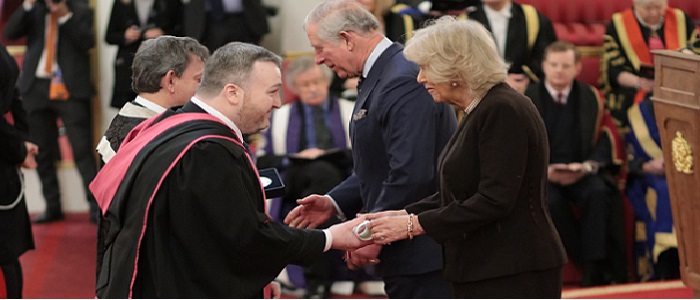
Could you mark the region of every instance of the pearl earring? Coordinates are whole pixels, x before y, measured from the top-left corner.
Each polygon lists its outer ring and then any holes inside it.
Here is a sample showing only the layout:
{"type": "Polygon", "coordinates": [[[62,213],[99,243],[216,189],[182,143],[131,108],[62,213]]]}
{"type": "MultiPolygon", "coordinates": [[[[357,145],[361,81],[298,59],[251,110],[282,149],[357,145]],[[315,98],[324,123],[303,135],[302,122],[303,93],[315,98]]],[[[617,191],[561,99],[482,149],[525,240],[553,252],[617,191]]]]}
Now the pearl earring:
{"type": "Polygon", "coordinates": [[[459,85],[455,82],[452,82],[451,85],[452,87],[456,87],[459,85]]]}

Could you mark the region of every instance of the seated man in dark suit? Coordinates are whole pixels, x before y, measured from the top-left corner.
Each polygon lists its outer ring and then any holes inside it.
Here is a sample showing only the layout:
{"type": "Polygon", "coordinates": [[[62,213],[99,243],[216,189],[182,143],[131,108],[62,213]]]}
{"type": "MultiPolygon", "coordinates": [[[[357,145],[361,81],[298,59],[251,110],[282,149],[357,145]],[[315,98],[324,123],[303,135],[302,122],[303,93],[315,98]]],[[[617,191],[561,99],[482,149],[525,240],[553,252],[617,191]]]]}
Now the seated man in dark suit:
{"type": "Polygon", "coordinates": [[[624,227],[620,221],[622,217],[622,201],[614,180],[618,174],[625,158],[617,141],[619,137],[611,118],[604,108],[602,97],[597,89],[574,79],[581,70],[580,55],[571,43],[555,42],[546,48],[542,65],[544,73],[544,81],[529,86],[525,94],[531,98],[543,118],[547,129],[550,146],[550,165],[548,169],[548,200],[553,221],[558,230],[568,254],[573,261],[583,265],[582,287],[625,281],[624,227]],[[572,204],[581,215],[575,216],[572,204]]]}
{"type": "MultiPolygon", "coordinates": [[[[278,214],[271,213],[273,218],[280,221],[297,205],[296,200],[315,193],[323,194],[344,180],[351,172],[352,163],[348,131],[348,127],[354,103],[344,99],[328,95],[332,71],[324,65],[317,65],[312,57],[302,57],[292,61],[287,70],[286,78],[288,85],[299,97],[299,101],[286,104],[274,111],[271,117],[271,127],[265,132],[258,156],[257,164],[260,169],[274,167],[281,171],[287,191],[284,197],[274,201],[281,201],[278,214]]],[[[307,290],[306,298],[317,296],[328,299],[331,285],[332,256],[341,264],[341,254],[330,250],[324,258],[305,270],[307,290]]],[[[340,221],[335,219],[329,221],[324,228],[340,221]]]]}

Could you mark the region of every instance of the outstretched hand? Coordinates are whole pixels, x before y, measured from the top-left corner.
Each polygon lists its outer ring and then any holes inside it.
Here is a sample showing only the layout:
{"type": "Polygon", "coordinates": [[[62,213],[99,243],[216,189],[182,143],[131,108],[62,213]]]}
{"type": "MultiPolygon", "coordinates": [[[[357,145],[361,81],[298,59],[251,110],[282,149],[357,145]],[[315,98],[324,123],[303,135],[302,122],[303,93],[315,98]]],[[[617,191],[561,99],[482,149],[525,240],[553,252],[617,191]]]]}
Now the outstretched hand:
{"type": "Polygon", "coordinates": [[[316,228],[330,218],[335,214],[335,208],[330,198],[325,196],[313,194],[297,201],[298,206],[293,209],[286,217],[283,221],[291,227],[300,228],[316,228]]]}

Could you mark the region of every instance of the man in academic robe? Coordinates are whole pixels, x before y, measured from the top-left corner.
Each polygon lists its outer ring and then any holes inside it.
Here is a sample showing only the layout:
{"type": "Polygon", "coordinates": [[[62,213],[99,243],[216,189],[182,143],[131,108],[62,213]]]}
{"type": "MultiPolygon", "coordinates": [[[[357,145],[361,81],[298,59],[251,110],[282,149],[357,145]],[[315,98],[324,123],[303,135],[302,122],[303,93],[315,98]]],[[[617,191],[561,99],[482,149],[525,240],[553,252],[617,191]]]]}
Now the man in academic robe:
{"type": "Polygon", "coordinates": [[[629,171],[626,183],[627,197],[632,206],[635,218],[635,225],[645,229],[635,234],[635,260],[637,264],[637,274],[642,281],[649,280],[664,280],[680,278],[677,247],[678,243],[676,233],[674,229],[669,190],[664,168],[665,164],[661,147],[661,138],[656,121],[653,103],[647,96],[641,103],[632,105],[628,111],[628,117],[630,124],[630,130],[625,136],[630,152],[629,171]]]}
{"type": "Polygon", "coordinates": [[[616,182],[621,173],[625,156],[619,142],[619,136],[604,106],[598,89],[574,79],[581,70],[580,55],[573,44],[566,42],[555,42],[546,48],[542,67],[545,75],[543,82],[530,85],[525,94],[532,99],[545,123],[550,146],[550,164],[548,168],[548,201],[552,218],[570,258],[583,266],[582,287],[626,281],[624,236],[622,201],[616,182]],[[572,203],[580,213],[580,218],[573,213],[572,203]]]}
{"type": "Polygon", "coordinates": [[[209,50],[190,37],[176,37],[167,35],[144,41],[132,59],[135,64],[129,69],[133,71],[131,87],[138,93],[136,97],[124,105],[110,123],[96,149],[103,162],[107,163],[114,155],[127,135],[132,129],[143,121],[172,107],[178,107],[184,105],[194,94],[201,79],[205,61],[209,56],[209,50]]]}
{"type": "Polygon", "coordinates": [[[293,229],[272,221],[266,213],[264,190],[247,146],[242,139],[242,134],[253,133],[268,127],[271,110],[280,107],[279,91],[281,87],[280,57],[264,48],[249,44],[234,42],[218,49],[207,62],[201,83],[194,97],[178,111],[171,110],[141,123],[126,138],[116,155],[104,167],[90,186],[107,220],[106,250],[96,290],[99,298],[260,298],[267,295],[265,286],[289,263],[308,265],[330,248],[349,250],[365,245],[351,231],[362,219],[337,225],[323,231],[293,229]]]}
{"type": "Polygon", "coordinates": [[[523,93],[529,82],[538,82],[543,75],[541,66],[544,48],[557,39],[552,23],[549,18],[537,11],[535,7],[525,4],[519,4],[509,0],[482,0],[482,4],[477,6],[475,10],[469,13],[469,18],[478,21],[492,33],[502,57],[511,64],[508,74],[507,83],[517,90],[523,93]]]}
{"type": "Polygon", "coordinates": [[[604,36],[604,52],[601,62],[601,82],[606,101],[606,108],[610,110],[612,116],[621,132],[625,132],[629,125],[627,111],[634,103],[638,103],[652,92],[654,85],[653,67],[654,63],[652,51],[662,49],[679,50],[693,44],[698,38],[698,32],[691,17],[679,9],[668,7],[668,0],[633,0],[633,7],[617,13],[613,14],[604,36]]]}

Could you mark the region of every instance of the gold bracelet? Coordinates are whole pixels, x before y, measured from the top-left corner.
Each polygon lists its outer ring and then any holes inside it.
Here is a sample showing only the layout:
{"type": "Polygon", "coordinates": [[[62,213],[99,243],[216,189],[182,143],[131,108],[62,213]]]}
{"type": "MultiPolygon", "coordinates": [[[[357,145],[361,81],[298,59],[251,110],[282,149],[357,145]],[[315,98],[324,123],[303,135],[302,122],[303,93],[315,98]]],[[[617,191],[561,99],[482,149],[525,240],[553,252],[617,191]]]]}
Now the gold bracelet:
{"type": "Polygon", "coordinates": [[[408,218],[407,225],[407,230],[409,239],[413,240],[413,220],[412,218],[413,214],[410,214],[408,218]]]}

